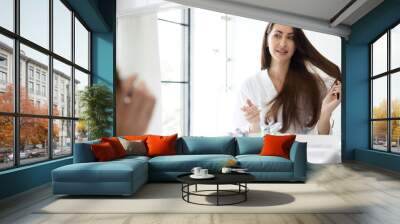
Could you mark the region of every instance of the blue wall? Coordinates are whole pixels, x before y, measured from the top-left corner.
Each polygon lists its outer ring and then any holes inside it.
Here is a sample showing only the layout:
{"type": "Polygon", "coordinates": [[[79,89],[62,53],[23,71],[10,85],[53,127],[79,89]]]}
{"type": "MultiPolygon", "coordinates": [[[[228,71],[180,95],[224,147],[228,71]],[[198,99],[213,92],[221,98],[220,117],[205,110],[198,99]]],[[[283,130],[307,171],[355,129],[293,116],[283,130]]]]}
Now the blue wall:
{"type": "Polygon", "coordinates": [[[369,43],[371,42],[390,27],[400,21],[400,0],[386,0],[352,26],[352,32],[349,40],[343,43],[344,53],[344,76],[345,74],[344,85],[345,96],[344,103],[344,124],[342,154],[344,160],[356,160],[383,167],[388,169],[397,170],[400,165],[397,165],[392,161],[396,161],[400,164],[399,156],[392,156],[389,160],[387,153],[383,153],[369,150],[370,133],[369,112],[370,99],[369,94],[369,43]]]}
{"type": "Polygon", "coordinates": [[[110,88],[113,92],[114,98],[114,111],[112,119],[113,121],[113,126],[109,130],[111,135],[115,136],[116,127],[115,110],[115,90],[114,85],[116,66],[116,50],[115,52],[116,44],[116,1],[100,0],[97,5],[98,9],[104,17],[104,21],[108,24],[108,32],[97,31],[93,31],[91,39],[92,47],[92,61],[91,70],[93,75],[92,80],[93,83],[100,83],[104,84],[110,88]]]}
{"type": "MultiPolygon", "coordinates": [[[[104,83],[114,91],[115,61],[115,42],[116,0],[66,0],[71,6],[80,16],[92,32],[92,36],[91,41],[92,45],[91,58],[92,61],[91,68],[93,74],[92,79],[93,83],[104,83]]],[[[47,183],[51,181],[51,171],[56,168],[62,166],[72,163],[72,157],[21,167],[14,169],[0,172],[0,199],[16,194],[47,183]]]]}
{"type": "Polygon", "coordinates": [[[72,157],[57,160],[49,161],[43,163],[26,166],[10,170],[4,171],[0,173],[0,180],[1,186],[0,195],[0,199],[22,192],[38,186],[42,185],[51,181],[51,171],[56,168],[62,166],[67,165],[72,163],[72,157]]]}

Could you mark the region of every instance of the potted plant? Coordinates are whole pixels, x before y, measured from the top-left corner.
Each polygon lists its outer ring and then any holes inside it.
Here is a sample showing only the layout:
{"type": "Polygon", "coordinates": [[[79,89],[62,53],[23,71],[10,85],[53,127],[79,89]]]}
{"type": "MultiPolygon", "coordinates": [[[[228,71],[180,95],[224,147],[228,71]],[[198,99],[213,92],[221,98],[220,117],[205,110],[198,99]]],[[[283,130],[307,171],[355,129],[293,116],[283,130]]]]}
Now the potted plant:
{"type": "Polygon", "coordinates": [[[89,140],[97,139],[102,137],[106,137],[110,136],[109,130],[112,125],[112,120],[111,120],[113,112],[113,95],[108,87],[102,84],[96,84],[87,87],[79,93],[79,105],[82,110],[81,117],[83,121],[79,124],[84,124],[87,128],[89,140]]]}

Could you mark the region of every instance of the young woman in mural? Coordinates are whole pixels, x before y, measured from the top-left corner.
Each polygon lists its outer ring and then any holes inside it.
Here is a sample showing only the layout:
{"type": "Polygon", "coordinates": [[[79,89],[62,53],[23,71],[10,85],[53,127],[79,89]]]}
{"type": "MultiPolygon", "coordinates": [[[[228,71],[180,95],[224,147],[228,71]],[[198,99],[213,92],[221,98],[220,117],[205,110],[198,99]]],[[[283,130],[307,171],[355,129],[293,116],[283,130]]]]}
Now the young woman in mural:
{"type": "Polygon", "coordinates": [[[146,131],[153,113],[154,108],[155,104],[155,98],[150,92],[146,86],[143,81],[137,82],[137,75],[130,76],[125,80],[121,81],[117,74],[117,87],[116,96],[117,106],[116,110],[117,128],[117,136],[130,135],[143,135],[146,131]]]}
{"type": "Polygon", "coordinates": [[[341,73],[338,67],[319,53],[306,37],[302,29],[271,23],[266,28],[262,47],[261,68],[260,72],[246,80],[241,89],[235,119],[235,126],[242,131],[252,133],[285,133],[308,134],[330,134],[332,126],[331,115],[341,102],[341,73]]]}

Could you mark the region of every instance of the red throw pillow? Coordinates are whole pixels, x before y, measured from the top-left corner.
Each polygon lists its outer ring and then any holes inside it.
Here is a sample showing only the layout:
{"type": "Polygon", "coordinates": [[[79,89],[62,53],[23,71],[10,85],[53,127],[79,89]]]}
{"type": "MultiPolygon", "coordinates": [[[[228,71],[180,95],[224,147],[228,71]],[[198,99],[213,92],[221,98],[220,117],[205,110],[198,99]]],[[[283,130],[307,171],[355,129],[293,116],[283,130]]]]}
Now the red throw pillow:
{"type": "Polygon", "coordinates": [[[265,135],[264,138],[264,142],[263,147],[260,153],[260,155],[265,156],[278,156],[283,157],[289,159],[290,157],[290,149],[294,141],[295,141],[296,135],[265,135]]]}
{"type": "Polygon", "coordinates": [[[148,156],[155,157],[153,156],[170,155],[175,155],[176,153],[176,146],[177,134],[173,134],[175,135],[167,136],[160,136],[152,135],[148,136],[146,141],[148,149],[148,156]]]}
{"type": "Polygon", "coordinates": [[[101,140],[101,142],[106,142],[110,143],[116,154],[117,158],[125,157],[126,155],[126,151],[123,146],[120,142],[118,138],[116,137],[103,137],[101,140]]]}
{"type": "Polygon", "coordinates": [[[114,150],[112,146],[109,142],[104,142],[97,144],[93,144],[91,145],[91,149],[97,161],[101,161],[99,162],[105,161],[109,161],[117,158],[117,157],[114,150]]]}

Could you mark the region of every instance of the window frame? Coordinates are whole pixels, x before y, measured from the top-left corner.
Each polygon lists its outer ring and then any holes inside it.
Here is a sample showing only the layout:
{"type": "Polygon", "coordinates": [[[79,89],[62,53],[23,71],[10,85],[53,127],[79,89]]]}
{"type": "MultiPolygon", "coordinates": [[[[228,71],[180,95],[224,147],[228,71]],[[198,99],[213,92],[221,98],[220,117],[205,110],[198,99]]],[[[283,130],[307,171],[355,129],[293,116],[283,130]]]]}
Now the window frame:
{"type": "Polygon", "coordinates": [[[392,121],[400,121],[400,117],[392,117],[392,105],[391,93],[392,89],[391,82],[392,76],[399,72],[400,72],[400,67],[391,69],[391,50],[392,52],[391,43],[391,32],[395,27],[400,26],[400,21],[393,24],[382,33],[379,35],[368,44],[369,48],[369,100],[369,139],[369,150],[384,152],[394,154],[400,154],[400,152],[392,152],[392,121]],[[373,118],[373,81],[379,78],[384,78],[382,77],[386,77],[386,81],[387,91],[386,95],[387,99],[387,103],[386,107],[387,113],[385,118],[373,118]],[[373,60],[373,44],[377,42],[383,35],[387,35],[387,60],[386,71],[382,73],[374,75],[373,72],[374,61],[373,60]],[[387,134],[386,143],[386,151],[374,148],[373,123],[377,121],[386,121],[386,136],[387,134]]]}
{"type": "MultiPolygon", "coordinates": [[[[75,78],[75,69],[87,74],[89,78],[88,86],[92,86],[91,51],[92,48],[91,43],[92,31],[79,15],[71,7],[66,0],[59,0],[71,13],[70,24],[71,22],[71,59],[67,59],[53,51],[54,44],[53,34],[54,30],[53,25],[54,18],[53,9],[53,0],[48,0],[49,6],[49,45],[48,49],[20,35],[20,0],[13,0],[13,11],[14,9],[13,22],[14,30],[12,31],[0,26],[0,35],[12,39],[13,43],[12,66],[10,70],[14,80],[14,87],[13,112],[4,112],[0,111],[0,116],[9,117],[13,118],[13,166],[0,168],[0,172],[26,166],[64,158],[73,156],[75,139],[75,124],[80,118],[75,116],[75,108],[71,107],[72,112],[70,116],[59,116],[53,115],[53,59],[57,60],[71,67],[71,92],[73,95],[70,103],[74,106],[75,100],[75,90],[74,86],[75,78]],[[45,86],[45,94],[48,98],[47,103],[49,108],[46,115],[21,113],[20,108],[20,87],[21,83],[20,76],[20,63],[21,65],[20,48],[21,44],[48,56],[49,61],[48,64],[47,78],[45,86]],[[20,151],[20,118],[42,118],[47,119],[48,125],[47,147],[48,155],[41,160],[36,162],[21,164],[20,151]],[[53,122],[57,120],[62,120],[71,121],[72,128],[71,139],[71,154],[60,156],[53,155],[54,150],[53,141],[53,122]],[[75,18],[79,21],[88,32],[88,70],[75,63],[75,18]]],[[[34,92],[36,92],[35,85],[40,83],[40,94],[36,96],[42,97],[42,81],[41,77],[43,70],[39,71],[39,80],[35,79],[37,70],[33,67],[33,80],[31,77],[30,71],[31,65],[27,63],[26,73],[27,91],[29,91],[28,82],[32,80],[34,87],[34,92]]]]}

